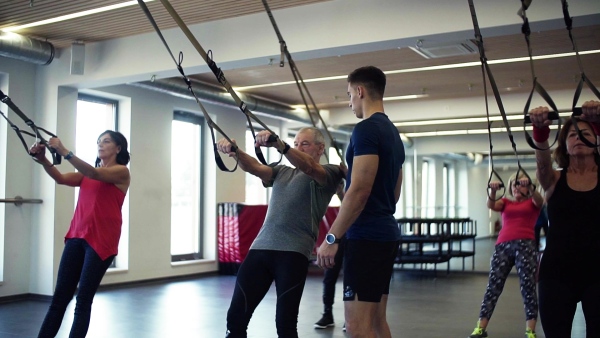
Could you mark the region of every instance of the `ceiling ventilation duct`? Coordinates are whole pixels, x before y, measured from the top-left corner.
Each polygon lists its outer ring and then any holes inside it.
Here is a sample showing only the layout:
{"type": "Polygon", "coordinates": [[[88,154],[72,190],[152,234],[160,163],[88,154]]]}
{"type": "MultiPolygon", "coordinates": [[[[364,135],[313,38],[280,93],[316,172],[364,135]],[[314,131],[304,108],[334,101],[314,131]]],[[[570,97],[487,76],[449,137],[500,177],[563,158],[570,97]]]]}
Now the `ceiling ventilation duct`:
{"type": "MultiPolygon", "coordinates": [[[[253,114],[265,116],[272,118],[283,119],[307,123],[312,123],[306,112],[295,110],[286,105],[240,93],[239,94],[240,99],[247,104],[248,108],[253,114]]],[[[171,78],[157,80],[132,83],[127,83],[129,85],[159,92],[191,100],[195,100],[194,96],[190,93],[186,84],[180,79],[171,78]]],[[[222,90],[216,88],[193,80],[192,84],[194,91],[201,101],[231,108],[238,109],[235,101],[230,95],[222,90]]]]}
{"type": "Polygon", "coordinates": [[[455,56],[474,54],[478,53],[478,49],[475,43],[470,40],[466,40],[457,42],[437,42],[422,40],[418,40],[416,46],[409,46],[410,49],[427,59],[455,56]]]}
{"type": "Polygon", "coordinates": [[[47,65],[51,63],[55,54],[55,48],[51,43],[26,37],[15,33],[0,31],[0,56],[11,58],[40,65],[47,65]]]}

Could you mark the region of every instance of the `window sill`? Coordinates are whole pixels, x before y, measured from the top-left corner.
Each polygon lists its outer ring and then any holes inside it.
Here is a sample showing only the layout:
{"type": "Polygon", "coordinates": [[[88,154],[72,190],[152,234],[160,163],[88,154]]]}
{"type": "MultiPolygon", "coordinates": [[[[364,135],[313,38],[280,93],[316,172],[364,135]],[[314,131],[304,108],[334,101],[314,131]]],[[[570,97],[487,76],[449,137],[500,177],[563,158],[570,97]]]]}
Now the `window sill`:
{"type": "Polygon", "coordinates": [[[109,268],[106,272],[105,274],[109,275],[110,274],[116,274],[129,272],[127,268],[109,268]]]}
{"type": "Polygon", "coordinates": [[[200,259],[196,260],[189,260],[183,261],[171,262],[171,266],[175,267],[176,266],[182,266],[197,265],[214,264],[216,261],[213,259],[200,259]]]}

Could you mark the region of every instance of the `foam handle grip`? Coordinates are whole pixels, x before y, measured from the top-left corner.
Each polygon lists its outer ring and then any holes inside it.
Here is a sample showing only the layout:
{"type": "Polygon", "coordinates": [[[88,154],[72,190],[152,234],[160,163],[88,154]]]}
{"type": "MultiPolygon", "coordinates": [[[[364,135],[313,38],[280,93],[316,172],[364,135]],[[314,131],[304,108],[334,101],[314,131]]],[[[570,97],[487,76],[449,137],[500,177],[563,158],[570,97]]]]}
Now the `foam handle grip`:
{"type": "MultiPolygon", "coordinates": [[[[548,116],[549,120],[558,120],[559,118],[559,116],[558,112],[552,111],[548,113],[548,116]]],[[[525,118],[525,123],[527,123],[527,124],[531,123],[531,120],[529,115],[526,115],[525,118]]],[[[577,109],[578,108],[574,109],[574,114],[576,109],[577,111],[577,109]]],[[[581,110],[579,107],[579,111],[581,112],[581,110]]]]}

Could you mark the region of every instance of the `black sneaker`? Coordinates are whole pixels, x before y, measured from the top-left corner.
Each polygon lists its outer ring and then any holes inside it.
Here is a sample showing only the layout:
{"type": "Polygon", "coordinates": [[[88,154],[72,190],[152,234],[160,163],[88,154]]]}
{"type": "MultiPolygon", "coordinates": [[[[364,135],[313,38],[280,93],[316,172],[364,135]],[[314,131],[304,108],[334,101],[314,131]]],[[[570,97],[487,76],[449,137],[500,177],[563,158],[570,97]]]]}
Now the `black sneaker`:
{"type": "Polygon", "coordinates": [[[342,330],[344,331],[342,332],[346,332],[346,327],[344,322],[343,326],[342,330]]]}
{"type": "Polygon", "coordinates": [[[326,328],[335,326],[335,325],[332,314],[323,314],[322,318],[317,322],[314,324],[314,328],[319,329],[324,329],[326,328]]]}

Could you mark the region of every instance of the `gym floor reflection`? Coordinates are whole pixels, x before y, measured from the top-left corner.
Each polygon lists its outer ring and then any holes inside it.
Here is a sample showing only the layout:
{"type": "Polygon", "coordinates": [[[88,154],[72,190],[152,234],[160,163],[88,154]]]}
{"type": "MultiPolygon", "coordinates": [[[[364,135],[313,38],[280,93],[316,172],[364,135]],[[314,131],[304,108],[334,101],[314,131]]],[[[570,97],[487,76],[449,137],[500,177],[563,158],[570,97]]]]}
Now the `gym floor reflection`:
{"type": "MultiPolygon", "coordinates": [[[[143,283],[132,285],[102,287],[95,299],[88,338],[151,338],[224,337],[226,314],[236,277],[213,274],[166,281],[143,283]]],[[[388,320],[394,337],[468,337],[476,323],[481,302],[487,282],[487,270],[494,243],[494,239],[478,239],[475,260],[476,271],[471,271],[471,261],[466,261],[466,271],[462,272],[462,261],[451,262],[451,272],[447,275],[445,264],[439,264],[436,274],[432,270],[420,271],[396,270],[392,281],[388,307],[388,320]]],[[[301,304],[298,326],[299,337],[347,337],[342,330],[343,318],[343,305],[341,299],[341,277],[338,281],[334,309],[336,327],[323,330],[315,330],[312,325],[319,319],[322,308],[322,271],[316,267],[311,267],[301,304]]],[[[49,303],[38,299],[0,303],[0,336],[4,338],[27,338],[36,337],[49,303]]],[[[489,335],[495,337],[523,337],[525,322],[518,280],[514,272],[508,279],[503,293],[488,327],[489,335]]],[[[275,323],[275,295],[273,286],[256,311],[248,329],[248,338],[276,338],[275,323]]],[[[56,337],[67,338],[73,315],[74,301],[68,308],[61,330],[56,337]]],[[[585,337],[585,324],[580,307],[574,322],[573,337],[585,337]]],[[[538,338],[545,337],[538,321],[538,338]]]]}

